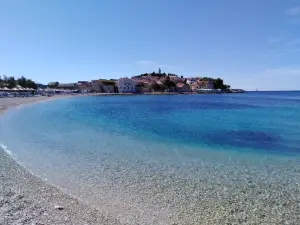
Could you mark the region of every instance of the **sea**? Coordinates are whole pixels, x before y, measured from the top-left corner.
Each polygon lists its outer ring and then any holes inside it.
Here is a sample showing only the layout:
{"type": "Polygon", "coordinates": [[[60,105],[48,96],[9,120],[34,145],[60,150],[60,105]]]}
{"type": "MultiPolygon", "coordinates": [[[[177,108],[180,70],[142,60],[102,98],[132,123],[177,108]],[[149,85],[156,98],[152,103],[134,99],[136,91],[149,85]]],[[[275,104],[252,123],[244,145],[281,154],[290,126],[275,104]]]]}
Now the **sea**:
{"type": "Polygon", "coordinates": [[[197,218],[198,209],[211,209],[221,203],[220,198],[232,197],[242,186],[246,191],[249,185],[281,185],[285,188],[299,187],[300,161],[300,91],[275,92],[250,92],[238,94],[166,95],[100,96],[88,96],[64,98],[27,105],[12,109],[0,117],[0,145],[22,165],[37,176],[54,185],[71,195],[106,212],[116,214],[121,221],[130,223],[137,215],[152,224],[159,224],[177,218],[183,218],[187,215],[197,218]]]}

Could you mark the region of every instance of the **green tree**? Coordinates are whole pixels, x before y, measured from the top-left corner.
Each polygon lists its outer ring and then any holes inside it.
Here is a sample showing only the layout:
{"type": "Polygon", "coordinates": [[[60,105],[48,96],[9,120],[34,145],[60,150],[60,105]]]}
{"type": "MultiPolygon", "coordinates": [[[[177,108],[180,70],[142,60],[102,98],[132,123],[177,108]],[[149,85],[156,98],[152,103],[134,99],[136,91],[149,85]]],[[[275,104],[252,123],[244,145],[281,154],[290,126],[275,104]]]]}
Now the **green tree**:
{"type": "Polygon", "coordinates": [[[13,77],[9,77],[7,81],[7,84],[8,88],[12,88],[16,87],[17,82],[16,81],[14,77],[12,76],[13,77]]]}
{"type": "Polygon", "coordinates": [[[214,88],[217,89],[224,89],[224,87],[223,80],[219,78],[213,80],[214,88]]]}
{"type": "Polygon", "coordinates": [[[139,83],[135,86],[139,88],[145,87],[144,86],[144,84],[143,83],[139,83]]]}
{"type": "Polygon", "coordinates": [[[200,79],[203,81],[209,81],[209,80],[213,81],[215,79],[208,77],[204,77],[200,79]]]}
{"type": "Polygon", "coordinates": [[[220,78],[216,78],[216,79],[208,77],[204,77],[200,79],[203,81],[209,81],[209,80],[213,82],[214,88],[217,89],[225,90],[230,88],[230,85],[228,85],[224,84],[223,80],[220,78]]]}
{"type": "Polygon", "coordinates": [[[3,75],[3,80],[5,87],[7,85],[8,77],[5,75],[3,75]]]}
{"type": "Polygon", "coordinates": [[[213,80],[214,88],[218,89],[225,90],[230,88],[230,85],[228,85],[224,84],[223,80],[219,78],[213,80]]]}
{"type": "Polygon", "coordinates": [[[153,89],[155,91],[162,91],[163,89],[163,87],[157,83],[155,82],[151,84],[151,89],[153,89]]]}
{"type": "Polygon", "coordinates": [[[17,84],[20,85],[20,86],[25,88],[26,86],[27,88],[27,80],[23,75],[22,77],[17,79],[17,84]]]}
{"type": "Polygon", "coordinates": [[[37,89],[37,84],[33,81],[31,79],[27,79],[26,84],[27,88],[37,89]]]}
{"type": "Polygon", "coordinates": [[[170,78],[168,77],[163,81],[163,85],[165,89],[169,89],[173,87],[176,87],[176,85],[174,81],[170,80],[170,78]]]}

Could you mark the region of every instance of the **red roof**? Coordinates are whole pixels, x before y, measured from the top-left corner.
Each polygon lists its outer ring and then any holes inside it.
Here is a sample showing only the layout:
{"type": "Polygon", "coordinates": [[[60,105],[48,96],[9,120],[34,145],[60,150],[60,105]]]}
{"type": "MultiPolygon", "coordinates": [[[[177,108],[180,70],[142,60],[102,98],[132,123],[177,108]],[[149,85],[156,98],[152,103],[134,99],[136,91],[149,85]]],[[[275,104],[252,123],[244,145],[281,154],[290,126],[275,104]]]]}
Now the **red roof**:
{"type": "Polygon", "coordinates": [[[182,87],[188,84],[180,83],[179,83],[178,82],[177,87],[182,87]]]}

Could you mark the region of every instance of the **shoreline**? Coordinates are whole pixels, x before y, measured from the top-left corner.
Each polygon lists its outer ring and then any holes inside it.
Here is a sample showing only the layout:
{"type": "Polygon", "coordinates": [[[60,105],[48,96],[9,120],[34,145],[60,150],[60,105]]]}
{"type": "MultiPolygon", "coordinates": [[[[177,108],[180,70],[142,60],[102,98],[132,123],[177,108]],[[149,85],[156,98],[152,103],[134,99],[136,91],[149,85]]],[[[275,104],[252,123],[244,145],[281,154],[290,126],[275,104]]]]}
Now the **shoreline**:
{"type": "MultiPolygon", "coordinates": [[[[105,224],[120,224],[117,220],[109,216],[103,214],[95,208],[63,192],[60,188],[56,187],[37,177],[12,158],[5,150],[0,147],[0,224],[6,225],[17,224],[54,224],[105,224]]],[[[19,98],[14,98],[0,99],[0,117],[11,108],[18,107],[22,105],[36,103],[42,101],[53,100],[65,97],[73,97],[71,96],[56,96],[50,98],[46,96],[19,98]]]]}
{"type": "Polygon", "coordinates": [[[31,104],[36,103],[43,101],[53,100],[61,98],[64,98],[71,97],[70,95],[60,96],[56,95],[58,96],[53,97],[43,96],[23,97],[5,98],[1,98],[0,105],[0,116],[4,113],[8,111],[10,109],[19,107],[23,105],[31,104]]]}

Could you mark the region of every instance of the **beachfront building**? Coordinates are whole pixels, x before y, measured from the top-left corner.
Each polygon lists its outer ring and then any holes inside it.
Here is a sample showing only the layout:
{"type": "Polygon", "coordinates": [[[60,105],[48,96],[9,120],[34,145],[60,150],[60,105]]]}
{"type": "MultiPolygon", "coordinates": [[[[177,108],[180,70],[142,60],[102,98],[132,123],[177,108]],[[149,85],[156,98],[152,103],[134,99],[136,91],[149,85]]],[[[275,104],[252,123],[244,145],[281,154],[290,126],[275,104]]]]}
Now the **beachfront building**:
{"type": "Polygon", "coordinates": [[[201,80],[201,78],[199,77],[194,77],[190,78],[185,79],[187,80],[187,84],[191,85],[195,83],[198,83],[196,82],[201,80]]]}
{"type": "Polygon", "coordinates": [[[91,91],[92,83],[87,81],[78,81],[77,86],[78,86],[78,90],[83,93],[86,93],[91,91]]]}
{"type": "Polygon", "coordinates": [[[127,78],[122,78],[117,81],[117,86],[120,93],[135,93],[136,91],[136,82],[135,82],[132,80],[126,77],[127,78]]]}
{"type": "Polygon", "coordinates": [[[190,84],[190,89],[192,92],[196,92],[201,89],[206,89],[204,90],[210,89],[214,89],[213,81],[209,80],[204,81],[198,80],[190,84]]]}
{"type": "Polygon", "coordinates": [[[144,81],[140,81],[136,82],[136,93],[148,93],[152,92],[151,83],[152,82],[144,81]]]}
{"type": "Polygon", "coordinates": [[[198,92],[196,91],[200,88],[198,84],[196,83],[198,82],[194,82],[194,83],[190,85],[190,90],[193,92],[198,92]]]}
{"type": "Polygon", "coordinates": [[[56,81],[54,82],[49,82],[47,86],[49,87],[47,88],[56,88],[59,84],[60,83],[56,81]]]}
{"type": "Polygon", "coordinates": [[[178,83],[176,86],[177,93],[178,92],[189,92],[190,90],[190,86],[188,84],[182,83],[178,83]]]}
{"type": "Polygon", "coordinates": [[[77,83],[61,83],[63,84],[59,83],[56,88],[58,89],[73,90],[74,90],[78,88],[77,83]]]}
{"type": "Polygon", "coordinates": [[[110,80],[107,80],[101,79],[99,80],[94,80],[90,83],[92,83],[92,87],[91,90],[92,92],[105,93],[114,93],[115,91],[115,82],[110,80]]]}
{"type": "Polygon", "coordinates": [[[214,89],[213,81],[211,80],[207,80],[201,81],[201,80],[197,82],[198,84],[198,89],[214,89]]]}

